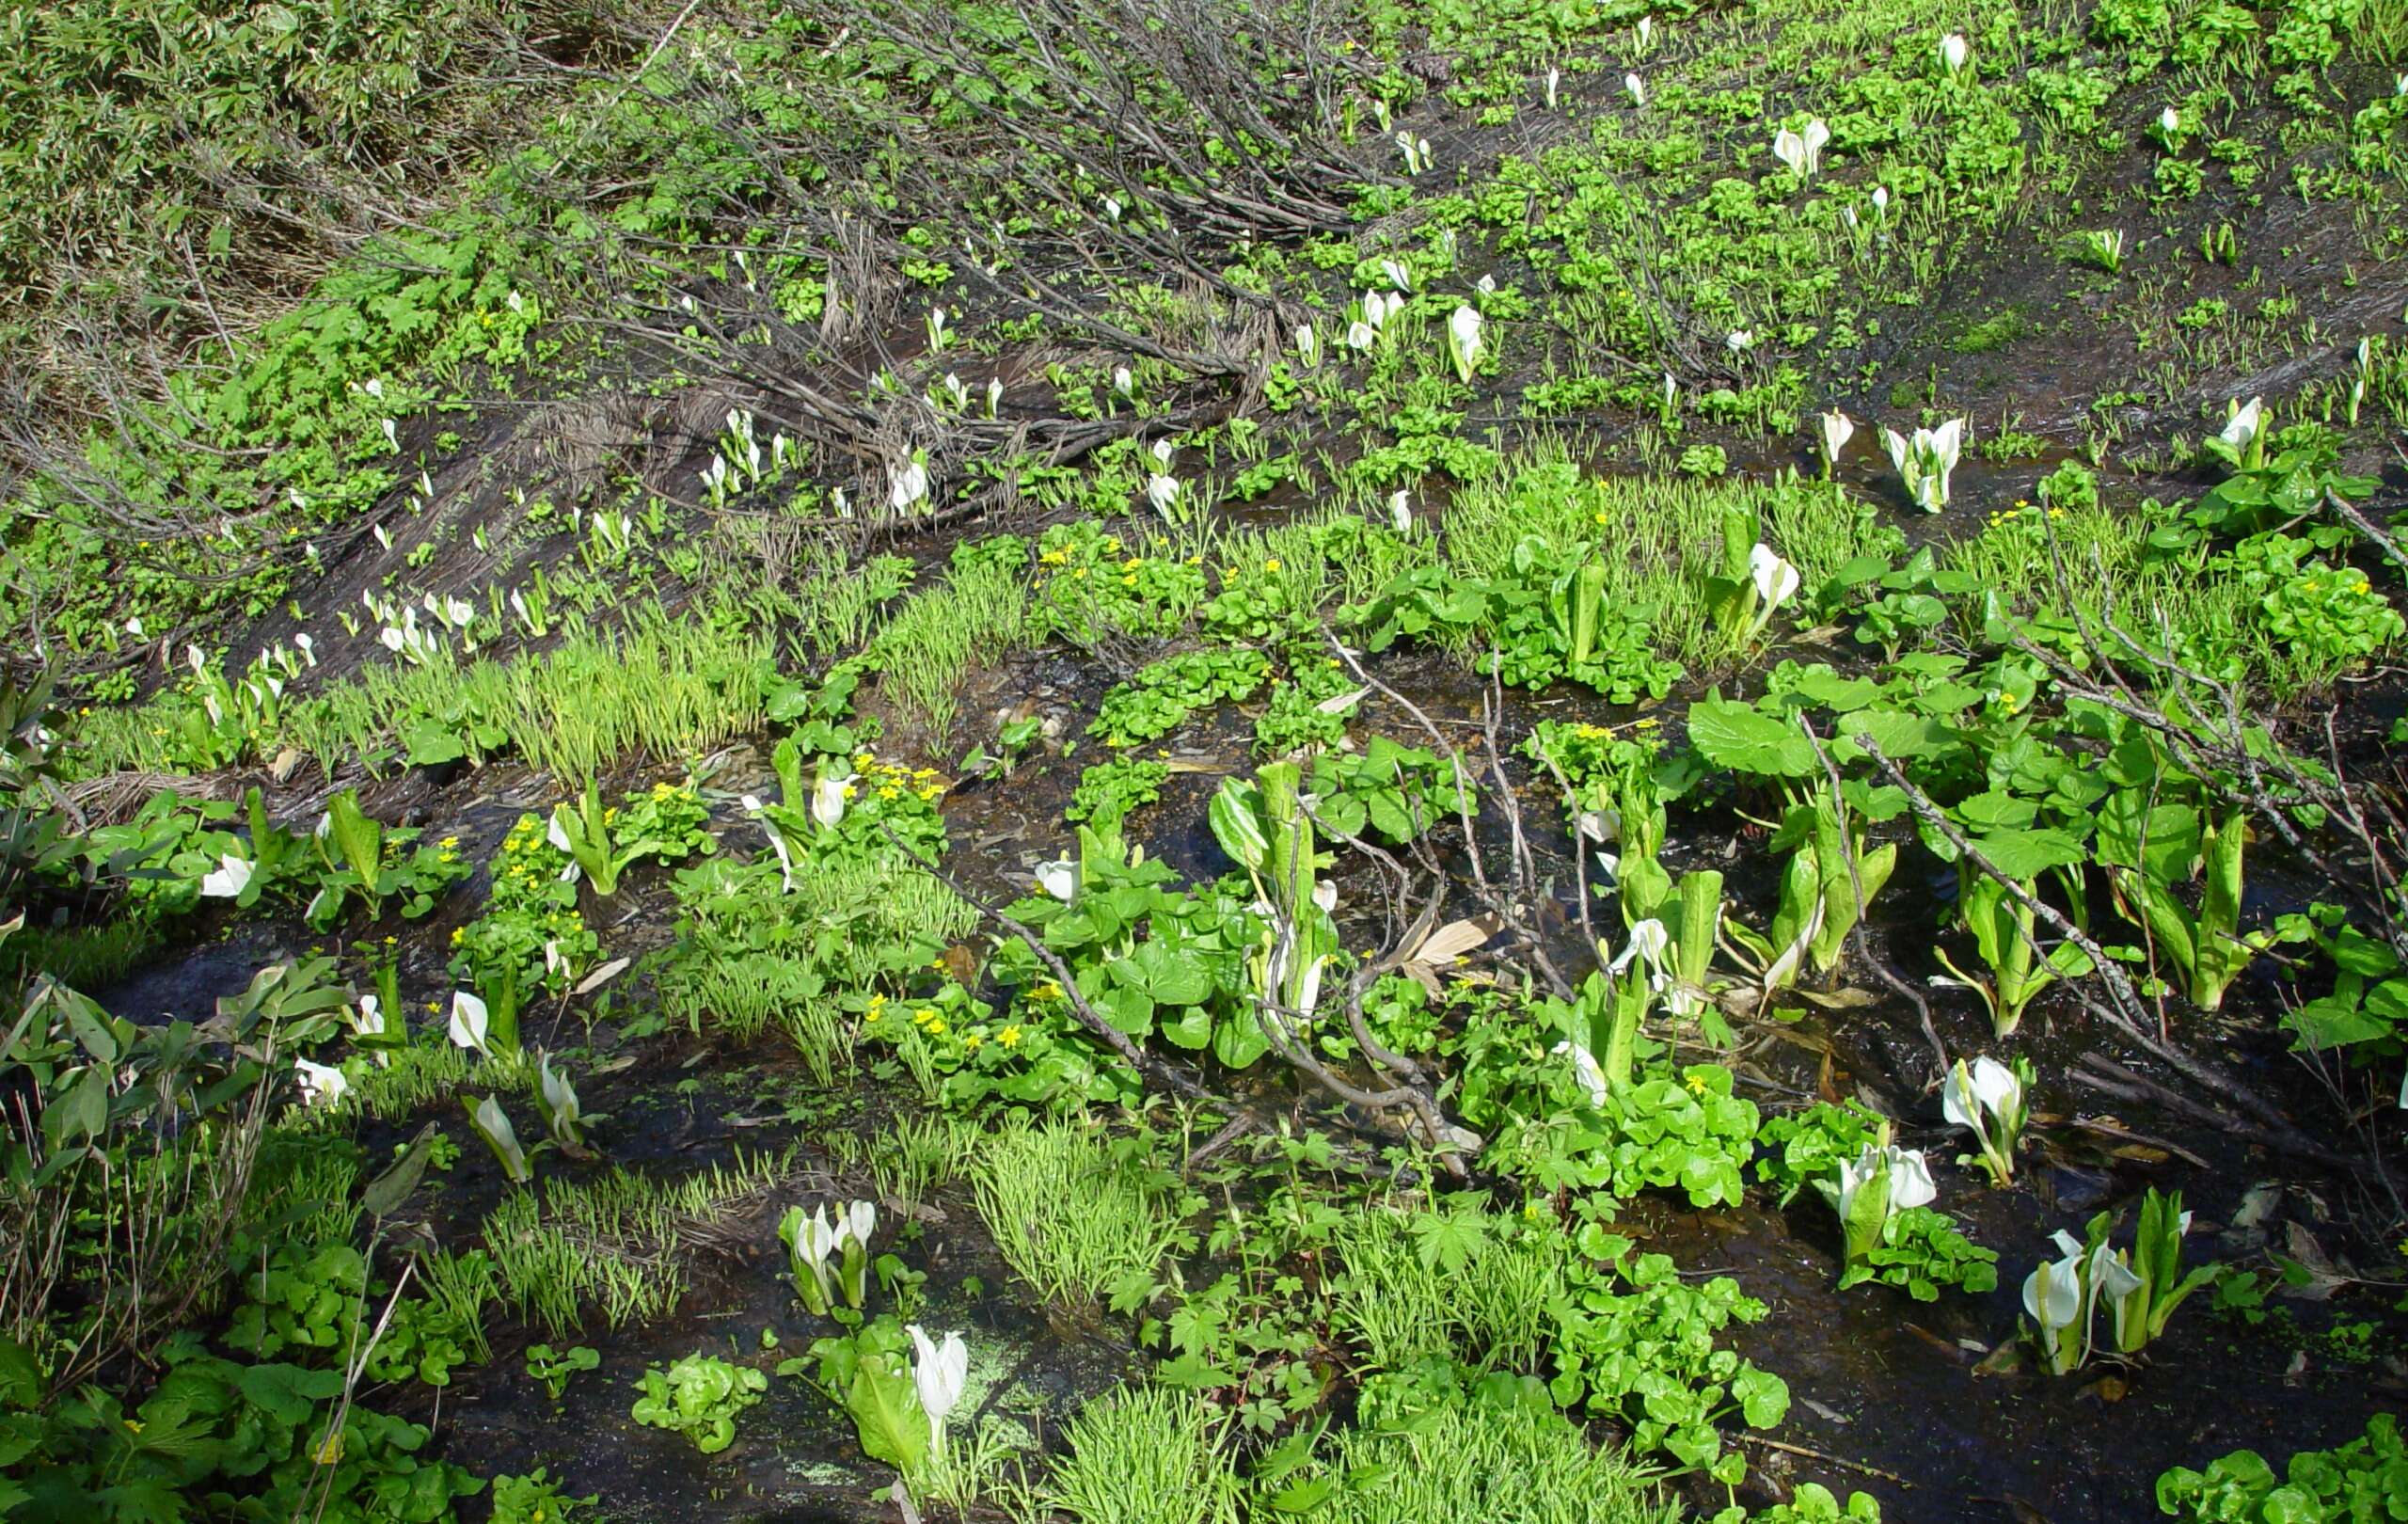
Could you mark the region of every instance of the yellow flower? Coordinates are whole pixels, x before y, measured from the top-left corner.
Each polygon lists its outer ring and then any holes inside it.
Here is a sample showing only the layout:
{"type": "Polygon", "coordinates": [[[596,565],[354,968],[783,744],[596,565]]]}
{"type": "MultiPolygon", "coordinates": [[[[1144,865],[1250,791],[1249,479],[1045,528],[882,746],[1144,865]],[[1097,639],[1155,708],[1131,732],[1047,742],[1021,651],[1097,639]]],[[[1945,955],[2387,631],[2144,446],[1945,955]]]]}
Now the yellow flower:
{"type": "Polygon", "coordinates": [[[965,1035],[963,1039],[963,1049],[966,1054],[976,1052],[984,1040],[980,1033],[974,1031],[965,1035]]]}
{"type": "Polygon", "coordinates": [[[1016,1024],[1006,1026],[997,1037],[998,1043],[1007,1048],[1015,1048],[1021,1039],[1022,1027],[1016,1024]]]}
{"type": "Polygon", "coordinates": [[[932,1008],[922,1008],[914,1012],[912,1020],[915,1024],[925,1025],[937,1020],[937,1014],[932,1008]]]}
{"type": "Polygon", "coordinates": [[[1263,566],[1264,571],[1271,573],[1276,573],[1282,569],[1280,561],[1275,557],[1265,561],[1263,566]]]}
{"type": "Polygon", "coordinates": [[[930,1022],[927,1025],[927,1030],[930,1036],[941,1036],[947,1030],[946,1024],[943,1019],[939,1018],[930,1022]]]}
{"type": "Polygon", "coordinates": [[[1703,1076],[1693,1073],[1686,1076],[1684,1083],[1687,1088],[1694,1095],[1702,1097],[1707,1093],[1707,1086],[1703,1076]]]}

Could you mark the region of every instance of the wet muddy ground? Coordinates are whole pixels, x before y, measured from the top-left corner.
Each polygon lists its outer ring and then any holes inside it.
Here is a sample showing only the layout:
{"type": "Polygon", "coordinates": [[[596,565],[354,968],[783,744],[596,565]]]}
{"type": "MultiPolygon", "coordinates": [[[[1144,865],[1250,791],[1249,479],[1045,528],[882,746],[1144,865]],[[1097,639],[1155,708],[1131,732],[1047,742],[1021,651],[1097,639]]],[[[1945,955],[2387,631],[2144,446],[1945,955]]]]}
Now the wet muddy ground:
{"type": "MultiPolygon", "coordinates": [[[[2402,1388],[2390,1289],[2342,1285],[2331,1302],[2271,1298],[2275,1313],[2258,1328],[2218,1316],[2195,1297],[2141,1366],[2061,1381],[1993,1357],[2016,1337],[2021,1282],[2052,1231],[2135,1199],[2145,1183],[2181,1189],[2198,1216],[2189,1251],[2270,1273],[2270,1251],[2381,1266],[2383,1247],[2350,1241],[2351,1188],[2189,1117],[2125,1105],[2069,1078],[2083,1052],[2116,1050],[2056,991],[2034,1007],[2023,1043],[2040,1068],[2036,1151],[2013,1191],[1989,1191],[1971,1169],[1942,1169],[1941,1206],[2001,1258],[1997,1291],[1922,1305],[1881,1286],[1835,1294],[1837,1225],[1810,1191],[1789,1209],[1695,1213],[1652,1199],[1633,1205],[1628,1230],[1694,1276],[1730,1275],[1772,1312],[1729,1337],[1739,1352],[1789,1383],[1794,1405],[1784,1426],[1744,1441],[1763,1484],[1812,1480],[1875,1492],[1895,1524],[1995,1518],[2070,1524],[2146,1518],[2155,1475],[2247,1445],[2278,1458],[2349,1439],[2402,1388]]],[[[627,1415],[642,1369],[703,1348],[767,1369],[803,1352],[814,1333],[787,1292],[774,1225],[788,1197],[775,1193],[718,1227],[693,1259],[690,1288],[673,1319],[614,1332],[595,1325],[576,1337],[603,1355],[555,1406],[523,1370],[523,1348],[546,1334],[491,1317],[496,1358],[442,1391],[381,1389],[365,1400],[434,1424],[446,1451],[481,1470],[545,1466],[629,1519],[799,1520],[895,1517],[844,1417],[803,1379],[774,1379],[730,1451],[712,1458],[627,1415]]],[[[732,1054],[673,1032],[614,1053],[618,1023],[646,1007],[640,963],[591,1034],[598,1064],[633,1059],[587,1087],[610,1161],[665,1175],[796,1145],[793,1199],[869,1194],[866,1180],[840,1178],[817,1141],[919,1103],[865,1072],[851,1095],[824,1096],[775,1040],[732,1054]]],[[[930,1272],[920,1322],[965,1328],[982,1357],[973,1400],[1047,1446],[1078,1403],[1144,1364],[1126,1319],[1064,1325],[1017,1295],[964,1191],[952,1190],[913,1224],[911,1259],[930,1272]]],[[[1956,1147],[1923,1083],[1932,1065],[1915,1011],[1885,992],[1863,1008],[1743,1029],[1742,1091],[1768,1109],[1854,1096],[1902,1120],[1902,1140],[1944,1161],[1956,1147]]],[[[1086,757],[1046,756],[946,800],[953,868],[975,893],[1006,899],[1026,891],[1031,865],[1062,851],[1061,812],[1086,757]]],[[[1202,805],[1223,773],[1250,767],[1251,719],[1228,708],[1196,720],[1164,744],[1185,768],[1129,823],[1133,836],[1187,878],[1223,871],[1202,805]]],[[[199,1016],[270,957],[309,945],[301,929],[251,924],[150,964],[106,997],[129,1017],[199,1016]]],[[[980,675],[962,702],[966,722],[1008,704],[1061,714],[1075,735],[1109,681],[1072,655],[1039,651],[980,675]]],[[[412,810],[483,858],[522,810],[548,802],[544,780],[500,766],[419,794],[412,810]]],[[[1477,747],[1481,685],[1439,659],[1418,656],[1374,666],[1461,744],[1477,747]]],[[[501,1188],[489,1155],[459,1126],[460,1159],[420,1200],[447,1242],[469,1232],[501,1188]]],[[[2305,1072],[2253,1033],[2246,986],[2213,1044],[2257,1087],[2320,1116],[2305,1072]]],[[[675,909],[665,873],[639,869],[597,928],[610,957],[667,943],[675,909]]],[[[404,939],[404,992],[420,1013],[451,988],[442,967],[449,930],[481,897],[472,883],[404,939]]],[[[705,780],[726,850],[760,848],[734,799],[768,780],[762,748],[739,743],[712,759],[705,780]]],[[[1912,981],[1931,973],[1927,914],[1902,911],[1898,926],[1876,925],[1876,947],[1912,981]]],[[[1947,893],[1951,876],[1910,843],[1889,895],[1891,909],[1947,893]]],[[[1952,1053],[1982,1050],[1986,1022],[1967,1002],[1935,999],[1935,1016],[1952,1053]]],[[[1515,702],[1504,733],[1509,746],[1536,716],[1627,721],[1602,704],[1515,702]]],[[[1570,863],[1541,849],[1567,954],[1578,939],[1570,863]]],[[[1419,742],[1412,723],[1375,695],[1355,729],[1419,742]]],[[[1695,853],[1751,828],[1707,817],[1682,836],[1695,853]]],[[[1776,886],[1733,880],[1734,909],[1760,916],[1776,886]]],[[[2305,895],[2271,864],[2252,868],[2258,894],[2305,895]]],[[[362,1136],[372,1156],[412,1128],[372,1124],[362,1136]]],[[[1544,837],[1555,806],[1533,796],[1525,814],[1544,837]]],[[[1371,886],[1339,871],[1349,915],[1371,886]]],[[[1490,851],[1505,842],[1494,809],[1480,823],[1490,851]]]]}

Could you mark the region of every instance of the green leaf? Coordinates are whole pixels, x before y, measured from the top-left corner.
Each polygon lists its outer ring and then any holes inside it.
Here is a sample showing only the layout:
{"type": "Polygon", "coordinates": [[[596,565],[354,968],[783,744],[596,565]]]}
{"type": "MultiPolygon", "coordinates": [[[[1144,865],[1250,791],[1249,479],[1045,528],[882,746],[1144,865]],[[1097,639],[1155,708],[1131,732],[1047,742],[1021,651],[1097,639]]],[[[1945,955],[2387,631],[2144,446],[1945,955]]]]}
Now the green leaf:
{"type": "Polygon", "coordinates": [[[864,1453],[895,1468],[908,1478],[916,1474],[926,1459],[931,1432],[908,1377],[892,1373],[879,1358],[864,1358],[857,1365],[847,1396],[847,1408],[853,1418],[864,1453]]]}
{"type": "Polygon", "coordinates": [[[1813,745],[1795,724],[1739,703],[1711,696],[1694,703],[1687,717],[1690,741],[1710,763],[1735,770],[1765,775],[1803,778],[1821,770],[1813,745]]]}
{"type": "Polygon", "coordinates": [[[2081,842],[2065,832],[2050,828],[1994,833],[1972,838],[1972,847],[2003,875],[2028,883],[2048,869],[2082,864],[2087,855],[2081,842]]]}

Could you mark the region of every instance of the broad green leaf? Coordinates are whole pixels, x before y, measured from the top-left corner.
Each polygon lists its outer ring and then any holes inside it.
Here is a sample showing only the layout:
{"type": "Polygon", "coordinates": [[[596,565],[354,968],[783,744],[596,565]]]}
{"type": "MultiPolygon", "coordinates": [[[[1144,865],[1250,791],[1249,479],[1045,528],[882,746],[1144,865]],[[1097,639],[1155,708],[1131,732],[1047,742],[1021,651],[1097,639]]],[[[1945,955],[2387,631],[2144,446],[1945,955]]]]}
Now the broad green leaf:
{"type": "Polygon", "coordinates": [[[1689,740],[1709,762],[1727,769],[1762,775],[1801,778],[1821,771],[1813,745],[1792,722],[1766,714],[1747,705],[1710,696],[1692,705],[1688,717],[1689,740]]]}

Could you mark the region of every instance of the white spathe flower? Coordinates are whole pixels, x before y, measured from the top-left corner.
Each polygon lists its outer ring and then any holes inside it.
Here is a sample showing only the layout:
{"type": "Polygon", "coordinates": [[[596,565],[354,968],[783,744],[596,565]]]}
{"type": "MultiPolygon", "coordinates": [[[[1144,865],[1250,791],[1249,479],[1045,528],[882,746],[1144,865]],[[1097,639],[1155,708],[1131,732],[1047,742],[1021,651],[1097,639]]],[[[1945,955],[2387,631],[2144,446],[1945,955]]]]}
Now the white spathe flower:
{"type": "Polygon", "coordinates": [[[1826,468],[1835,468],[1838,459],[1855,432],[1856,424],[1846,414],[1835,408],[1820,416],[1818,421],[1826,468]]]}
{"type": "Polygon", "coordinates": [[[810,1218],[806,1219],[798,1231],[796,1247],[808,1259],[816,1262],[823,1262],[835,1252],[842,1236],[836,1224],[830,1219],[826,1206],[822,1205],[815,1208],[810,1218]]]}
{"type": "Polygon", "coordinates": [[[1726,349],[1734,356],[1742,355],[1753,347],[1755,341],[1751,330],[1738,329],[1730,332],[1726,337],[1726,349]]]}
{"type": "Polygon", "coordinates": [[[457,1046],[483,1054],[488,1051],[489,1012],[485,1002],[476,994],[463,991],[454,992],[450,1011],[449,1033],[451,1040],[457,1046]]]}
{"type": "Polygon", "coordinates": [[[915,1350],[911,1372],[915,1393],[929,1424],[932,1449],[942,1455],[946,1417],[958,1403],[966,1385],[968,1356],[965,1342],[958,1332],[947,1333],[941,1342],[933,1341],[917,1324],[907,1327],[915,1350]]]}
{"type": "Polygon", "coordinates": [[[2080,1251],[2054,1262],[2042,1262],[2025,1280],[2021,1298],[2026,1310],[2042,1330],[2046,1343],[2053,1349],[2057,1332],[2071,1326],[2081,1314],[2080,1251]]]}
{"type": "Polygon", "coordinates": [[[1634,104],[1642,106],[1646,103],[1647,92],[1643,79],[1638,72],[1627,72],[1623,86],[1634,104]]]}
{"type": "Polygon", "coordinates": [[[547,844],[555,850],[566,854],[573,854],[573,847],[567,834],[560,808],[556,807],[550,818],[547,833],[547,844]]]}
{"type": "Polygon", "coordinates": [[[1809,120],[1802,132],[1782,128],[1776,133],[1773,144],[1774,154],[1788,168],[1802,179],[1811,177],[1819,171],[1821,149],[1830,141],[1830,129],[1819,118],[1809,120]]]}
{"type": "Polygon", "coordinates": [[[2024,1087],[2010,1068],[1987,1056],[1981,1056],[1969,1066],[1960,1062],[1953,1068],[1942,1088],[1943,1114],[1950,1122],[1978,1132],[1984,1131],[1984,1116],[1999,1117],[2020,1112],[2024,1087]]]}
{"type": "Polygon", "coordinates": [[[876,1230],[877,1211],[875,1203],[866,1199],[855,1199],[837,1213],[833,1219],[835,1242],[840,1248],[848,1242],[866,1251],[876,1230]]]}
{"type": "Polygon", "coordinates": [[[293,636],[293,644],[300,652],[308,665],[314,668],[319,662],[314,654],[314,638],[304,631],[293,636]]]}
{"type": "Polygon", "coordinates": [[[1391,258],[1384,258],[1381,262],[1382,274],[1398,292],[1408,292],[1412,289],[1410,270],[1398,261],[1391,258]]]}
{"type": "Polygon", "coordinates": [[[1076,865],[1069,858],[1038,864],[1034,871],[1037,881],[1043,891],[1056,899],[1068,903],[1077,897],[1079,878],[1076,865]]]}
{"type": "Polygon", "coordinates": [[[1133,398],[1133,376],[1130,368],[1124,365],[1116,367],[1112,373],[1113,386],[1116,392],[1125,398],[1133,398]]]}
{"type": "Polygon", "coordinates": [[[1334,881],[1323,881],[1316,883],[1311,895],[1312,903],[1325,913],[1334,913],[1338,901],[1338,888],[1334,881]]]}
{"type": "Polygon", "coordinates": [[[123,627],[129,637],[138,640],[145,638],[145,628],[142,621],[138,616],[127,620],[123,627]]]}
{"type": "Polygon", "coordinates": [[[1368,322],[1357,320],[1350,324],[1346,335],[1346,341],[1350,347],[1359,351],[1370,348],[1377,339],[1376,331],[1368,322]]]}
{"type": "Polygon", "coordinates": [[[1938,51],[1940,59],[1945,69],[1952,74],[1959,72],[1965,68],[1970,56],[1970,45],[1962,34],[1951,32],[1941,40],[1938,51]]]}
{"type": "Polygon", "coordinates": [[[1318,366],[1321,351],[1321,341],[1313,325],[1306,322],[1295,328],[1293,336],[1294,346],[1303,364],[1309,370],[1318,366]]]}
{"type": "Polygon", "coordinates": [[[1176,479],[1164,474],[1155,473],[1149,478],[1146,489],[1147,499],[1155,511],[1166,516],[1170,514],[1176,505],[1180,492],[1180,484],[1176,479]]]}
{"type": "Polygon", "coordinates": [[[2178,108],[2169,104],[2162,111],[2159,120],[2159,125],[2162,134],[2169,138],[2178,135],[2181,129],[2181,115],[2178,108]]]}
{"type": "Polygon", "coordinates": [[[1887,428],[1883,432],[1885,449],[1911,500],[1926,512],[1939,513],[1949,501],[1949,479],[1961,455],[1966,419],[1949,420],[1936,429],[1918,428],[1910,438],[1887,428]]]}
{"type": "Polygon", "coordinates": [[[1483,330],[1484,321],[1481,313],[1468,304],[1460,305],[1450,317],[1448,325],[1448,344],[1460,380],[1468,385],[1476,367],[1484,351],[1483,330]]]}
{"type": "Polygon", "coordinates": [[[1663,972],[1663,958],[1670,945],[1670,933],[1659,919],[1650,918],[1641,921],[1631,929],[1629,942],[1622,952],[1610,961],[1608,972],[1620,975],[1635,959],[1641,959],[1651,971],[1659,975],[1663,972]]]}
{"type": "Polygon", "coordinates": [[[1877,214],[1885,214],[1891,197],[1885,186],[1876,184],[1870,193],[1870,200],[1877,214]]]}
{"type": "Polygon", "coordinates": [[[1898,1149],[1893,1144],[1889,1151],[1891,1158],[1891,1211],[1894,1213],[1929,1204],[1937,1196],[1936,1186],[1924,1155],[1918,1151],[1898,1149]]]}
{"type": "Polygon", "coordinates": [[[1545,79],[1545,100],[1547,110],[1555,110],[1558,104],[1560,71],[1559,68],[1550,67],[1545,79]]]}
{"type": "Polygon", "coordinates": [[[347,1008],[344,1014],[346,1023],[356,1037],[381,1037],[385,1032],[387,1020],[377,994],[370,992],[361,995],[356,1007],[347,1008]]]}
{"type": "Polygon", "coordinates": [[[2141,1288],[2144,1282],[2130,1267],[2122,1251],[2110,1251],[2103,1244],[2091,1261],[2094,1299],[2102,1295],[2111,1302],[2119,1301],[2141,1288]]]}
{"type": "Polygon", "coordinates": [[[573,1084],[565,1072],[553,1070],[548,1053],[539,1057],[539,1087],[543,1101],[558,1125],[562,1122],[573,1127],[579,1119],[581,1107],[573,1084]]]}
{"type": "Polygon", "coordinates": [[[303,1058],[295,1058],[295,1075],[302,1088],[305,1101],[311,1104],[332,1104],[339,1101],[349,1087],[347,1078],[340,1068],[318,1063],[303,1058]]]}
{"type": "Polygon", "coordinates": [[[1175,457],[1177,447],[1167,438],[1155,441],[1150,448],[1150,452],[1159,466],[1167,470],[1175,457]]]}
{"type": "Polygon", "coordinates": [[[1586,1044],[1567,1040],[1559,1042],[1551,1051],[1555,1055],[1568,1055],[1572,1061],[1576,1077],[1592,1104],[1602,1107],[1609,1096],[1609,1087],[1601,1066],[1586,1044]]]}
{"type": "Polygon", "coordinates": [[[1749,564],[1751,584],[1762,605],[1762,612],[1768,614],[1796,593],[1800,583],[1800,576],[1796,567],[1767,546],[1760,542],[1750,550],[1749,564]]]}
{"type": "Polygon", "coordinates": [[[898,514],[909,510],[927,498],[929,490],[929,477],[925,463],[916,458],[890,470],[890,509],[898,514]]]}
{"type": "Polygon", "coordinates": [[[2237,451],[2247,449],[2260,431],[2263,407],[2262,397],[2253,397],[2246,405],[2231,403],[2227,422],[2217,437],[2237,451]]]}
{"type": "Polygon", "coordinates": [[[203,876],[199,891],[200,897],[230,898],[239,897],[249,884],[256,867],[251,862],[230,854],[220,854],[220,867],[203,876]]]}
{"type": "Polygon", "coordinates": [[[1414,522],[1408,493],[1402,488],[1392,494],[1388,504],[1392,526],[1399,534],[1410,533],[1414,522]]]}
{"type": "Polygon", "coordinates": [[[1915,1207],[1927,1205],[1938,1195],[1925,1160],[1920,1151],[1899,1148],[1894,1144],[1880,1146],[1867,1143],[1855,1161],[1841,1160],[1836,1209],[1843,1222],[1850,1221],[1857,1195],[1868,1183],[1886,1174],[1888,1183],[1887,1217],[1915,1207]]]}
{"type": "Polygon", "coordinates": [[[841,777],[820,777],[815,785],[810,808],[814,821],[824,829],[832,828],[840,822],[846,812],[848,791],[856,776],[849,772],[841,777]]]}

